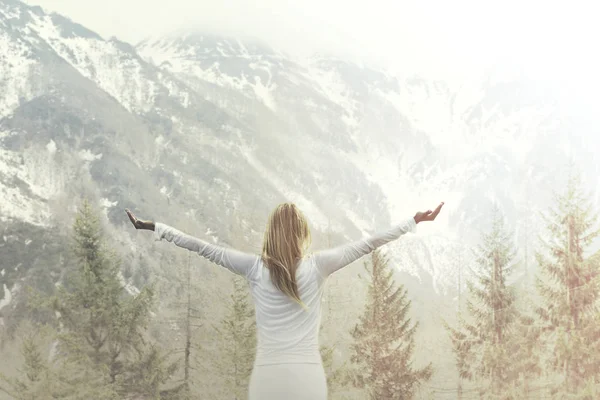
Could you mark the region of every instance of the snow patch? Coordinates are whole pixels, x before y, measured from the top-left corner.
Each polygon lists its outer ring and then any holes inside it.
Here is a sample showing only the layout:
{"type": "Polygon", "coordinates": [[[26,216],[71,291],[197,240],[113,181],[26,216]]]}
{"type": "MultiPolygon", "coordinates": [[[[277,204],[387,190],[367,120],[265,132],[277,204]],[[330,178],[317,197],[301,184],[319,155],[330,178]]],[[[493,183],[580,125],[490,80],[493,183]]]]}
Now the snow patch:
{"type": "Polygon", "coordinates": [[[140,294],[141,291],[137,287],[132,284],[127,282],[121,272],[119,274],[119,279],[124,288],[127,292],[129,294],[132,296],[136,296],[140,294]]]}
{"type": "Polygon", "coordinates": [[[105,208],[108,208],[116,206],[118,203],[118,201],[111,202],[111,201],[105,198],[102,198],[100,201],[101,206],[105,208]]]}
{"type": "MultiPolygon", "coordinates": [[[[9,290],[6,284],[3,284],[4,293],[4,298],[0,300],[0,310],[10,304],[12,300],[12,294],[11,290],[9,290]]],[[[16,290],[16,286],[15,284],[15,288],[16,290]]]]}
{"type": "Polygon", "coordinates": [[[273,93],[277,87],[276,84],[267,85],[263,85],[259,77],[255,77],[255,84],[251,86],[257,98],[265,104],[269,108],[274,111],[276,111],[276,107],[274,98],[273,93]]]}
{"type": "Polygon", "coordinates": [[[78,154],[80,158],[81,159],[85,161],[92,162],[90,161],[98,160],[102,158],[102,153],[95,155],[88,149],[84,149],[86,150],[81,150],[78,154]]]}
{"type": "Polygon", "coordinates": [[[48,222],[51,217],[46,200],[63,190],[65,181],[62,172],[58,170],[52,160],[52,156],[47,151],[36,148],[27,149],[23,152],[13,152],[0,148],[0,198],[2,198],[2,208],[0,208],[0,221],[6,222],[16,219],[39,226],[47,226],[48,222]]]}
{"type": "Polygon", "coordinates": [[[55,141],[51,139],[49,143],[46,146],[46,148],[50,154],[52,154],[56,153],[57,147],[55,141]]]}
{"type": "Polygon", "coordinates": [[[118,201],[111,202],[110,200],[106,198],[102,198],[101,200],[100,198],[100,205],[104,214],[104,215],[108,217],[108,210],[118,204],[118,201]]]}
{"type": "Polygon", "coordinates": [[[21,13],[20,8],[16,7],[10,9],[8,7],[0,9],[0,14],[3,14],[6,20],[13,19],[19,19],[21,15],[21,13]]]}
{"type": "Polygon", "coordinates": [[[161,187],[160,192],[162,194],[168,198],[172,195],[173,191],[174,190],[170,190],[170,192],[166,186],[162,186],[164,187],[161,187]]]}
{"type": "Polygon", "coordinates": [[[33,22],[30,26],[55,52],[68,62],[84,76],[95,82],[105,91],[115,98],[128,110],[134,112],[147,112],[153,107],[157,89],[156,84],[145,76],[144,66],[140,64],[135,54],[130,54],[120,49],[117,43],[109,42],[99,38],[67,37],[62,36],[59,29],[48,15],[40,16],[30,12],[33,22]]]}
{"type": "Polygon", "coordinates": [[[7,30],[0,29],[0,54],[2,54],[2,59],[0,59],[0,97],[0,119],[11,114],[13,110],[17,108],[22,100],[29,100],[35,96],[34,86],[35,82],[34,78],[39,65],[34,59],[30,58],[32,50],[26,41],[18,40],[14,40],[7,30]]]}
{"type": "MultiPolygon", "coordinates": [[[[248,77],[244,72],[240,77],[225,74],[221,70],[219,61],[214,61],[209,65],[201,65],[201,62],[209,60],[206,54],[193,46],[183,47],[166,40],[145,43],[137,48],[139,54],[148,61],[165,69],[187,80],[191,79],[200,79],[216,85],[236,90],[248,96],[252,96],[263,103],[268,108],[276,110],[273,94],[277,86],[272,82],[271,63],[261,57],[248,55],[245,47],[241,46],[241,54],[227,54],[220,45],[215,49],[220,53],[220,58],[225,59],[231,58],[248,59],[248,68],[265,70],[269,73],[269,77],[265,83],[257,76],[248,77]]],[[[189,97],[179,95],[185,108],[189,103],[189,97]]],[[[171,87],[167,85],[171,95],[178,95],[171,87]]]]}

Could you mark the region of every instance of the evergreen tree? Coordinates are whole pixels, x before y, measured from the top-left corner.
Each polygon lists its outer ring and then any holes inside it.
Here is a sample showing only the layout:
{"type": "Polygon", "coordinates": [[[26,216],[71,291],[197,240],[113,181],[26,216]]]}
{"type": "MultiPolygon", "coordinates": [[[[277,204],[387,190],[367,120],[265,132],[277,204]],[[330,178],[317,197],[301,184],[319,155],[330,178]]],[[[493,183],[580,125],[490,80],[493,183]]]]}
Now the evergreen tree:
{"type": "Polygon", "coordinates": [[[466,282],[470,297],[467,303],[467,313],[470,320],[460,319],[458,328],[454,329],[446,325],[449,332],[455,354],[460,377],[469,380],[476,380],[479,384],[480,392],[483,397],[493,399],[507,399],[518,398],[520,369],[515,362],[530,363],[533,358],[521,359],[524,355],[521,348],[524,339],[514,332],[522,332],[519,327],[527,325],[528,319],[521,316],[516,307],[514,293],[506,283],[507,278],[511,272],[515,251],[504,226],[503,219],[498,209],[494,209],[491,232],[483,236],[482,244],[478,246],[476,253],[476,262],[479,268],[476,279],[476,284],[472,281],[466,282]]]}
{"type": "Polygon", "coordinates": [[[203,290],[194,284],[193,273],[198,270],[196,262],[192,263],[193,253],[189,252],[183,256],[179,254],[173,259],[161,260],[161,265],[171,265],[168,276],[164,277],[167,283],[164,291],[166,299],[162,304],[163,313],[173,315],[160,321],[160,324],[169,326],[170,330],[159,332],[162,337],[169,342],[168,350],[173,354],[183,353],[183,358],[177,361],[182,367],[180,372],[182,376],[178,376],[177,384],[172,387],[169,392],[172,398],[176,392],[181,400],[196,399],[202,390],[198,387],[201,362],[201,348],[198,336],[198,329],[204,326],[198,321],[202,319],[201,307],[203,290]],[[177,266],[186,266],[181,269],[177,266]],[[183,261],[184,256],[187,261],[183,261]]]}
{"type": "Polygon", "coordinates": [[[249,301],[248,290],[242,277],[234,276],[233,281],[234,289],[227,312],[219,326],[215,327],[220,337],[220,345],[219,358],[216,364],[226,381],[227,391],[237,400],[246,399],[248,386],[254,363],[256,347],[256,325],[253,306],[249,301]]]}
{"type": "Polygon", "coordinates": [[[343,384],[346,375],[345,374],[346,370],[345,365],[335,367],[334,362],[334,354],[336,347],[335,345],[320,345],[320,352],[326,376],[328,388],[329,395],[331,396],[339,386],[343,384]]]}
{"type": "Polygon", "coordinates": [[[516,399],[526,399],[539,397],[539,386],[536,385],[543,372],[542,367],[542,358],[543,344],[541,341],[541,329],[535,318],[525,314],[521,314],[513,327],[509,349],[512,355],[512,367],[514,379],[511,384],[511,389],[512,397],[516,399]]]}
{"type": "Polygon", "coordinates": [[[193,330],[197,327],[202,327],[194,321],[201,318],[197,314],[199,313],[198,309],[194,307],[192,300],[192,292],[193,290],[191,274],[192,273],[190,259],[192,254],[188,254],[186,288],[187,296],[185,306],[185,338],[184,361],[184,376],[183,387],[186,400],[192,398],[192,390],[193,380],[191,376],[192,366],[193,350],[199,350],[199,346],[193,341],[193,330]]]}
{"type": "Polygon", "coordinates": [[[133,361],[129,363],[128,372],[125,376],[124,385],[127,389],[127,392],[132,399],[187,399],[186,393],[180,385],[173,388],[163,389],[177,369],[177,364],[171,362],[168,357],[156,346],[150,345],[148,350],[142,353],[138,353],[133,361]]]}
{"type": "Polygon", "coordinates": [[[84,201],[76,217],[73,236],[76,267],[68,273],[66,283],[50,301],[59,316],[60,332],[58,336],[58,359],[65,367],[73,369],[66,382],[77,397],[85,393],[93,398],[128,398],[133,395],[148,393],[149,388],[140,389],[139,385],[129,386],[136,376],[146,376],[150,374],[168,375],[172,368],[161,365],[162,371],[158,373],[156,363],[147,361],[156,355],[156,349],[147,346],[145,332],[153,304],[153,290],[147,286],[137,295],[131,295],[126,292],[120,278],[120,263],[116,256],[104,245],[103,234],[99,220],[88,202],[84,201]],[[145,364],[151,369],[142,373],[145,364]]]}
{"type": "Polygon", "coordinates": [[[12,379],[0,374],[0,388],[9,395],[18,400],[23,400],[46,399],[52,398],[51,384],[53,380],[52,371],[47,364],[43,356],[35,339],[35,334],[28,334],[23,338],[21,346],[21,353],[23,357],[23,365],[20,371],[21,377],[12,379]]]}
{"type": "Polygon", "coordinates": [[[572,397],[592,399],[598,397],[597,386],[600,376],[600,326],[598,322],[598,313],[600,282],[600,264],[597,256],[586,258],[586,251],[600,232],[594,228],[598,218],[591,208],[587,195],[583,191],[579,175],[571,175],[563,194],[557,196],[557,206],[546,215],[548,239],[542,243],[544,251],[536,254],[540,269],[537,285],[542,301],[538,314],[544,326],[544,341],[549,344],[548,362],[551,369],[559,378],[552,391],[556,398],[572,397]]]}
{"type": "Polygon", "coordinates": [[[406,290],[401,284],[396,287],[393,277],[393,271],[387,268],[387,262],[377,250],[372,255],[371,269],[366,262],[365,267],[371,279],[365,309],[352,333],[353,340],[351,362],[354,367],[351,373],[351,381],[355,387],[366,390],[370,399],[411,399],[420,385],[429,380],[433,372],[431,364],[419,369],[414,369],[412,357],[415,345],[415,334],[419,323],[412,324],[408,315],[411,303],[408,299],[406,290]]]}
{"type": "Polygon", "coordinates": [[[53,346],[48,347],[48,341],[56,335],[49,326],[33,326],[27,322],[18,325],[23,337],[20,348],[23,359],[21,368],[17,370],[20,375],[14,378],[9,378],[0,374],[0,389],[7,393],[16,400],[47,399],[76,399],[95,398],[102,399],[117,398],[116,393],[109,388],[104,388],[100,385],[95,385],[91,382],[86,383],[84,379],[80,384],[77,391],[73,390],[72,382],[80,367],[81,366],[55,359],[52,356],[53,346]],[[50,358],[48,352],[42,349],[50,350],[50,358]]]}

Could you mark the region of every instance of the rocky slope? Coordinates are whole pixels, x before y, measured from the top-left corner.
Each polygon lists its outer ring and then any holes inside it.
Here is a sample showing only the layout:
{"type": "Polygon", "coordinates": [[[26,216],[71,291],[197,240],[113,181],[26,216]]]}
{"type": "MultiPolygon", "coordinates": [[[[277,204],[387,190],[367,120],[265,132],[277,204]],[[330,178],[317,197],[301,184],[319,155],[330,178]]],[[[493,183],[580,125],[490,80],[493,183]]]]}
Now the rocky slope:
{"type": "MultiPolygon", "coordinates": [[[[434,226],[424,227],[419,235],[397,242],[386,249],[414,298],[414,314],[424,325],[421,360],[452,366],[440,321],[456,309],[457,281],[468,276],[468,250],[486,227],[492,204],[499,204],[515,234],[515,240],[530,258],[541,223],[535,211],[546,209],[566,175],[566,160],[574,157],[590,183],[598,183],[598,164],[591,150],[597,142],[598,127],[568,114],[550,91],[529,82],[492,73],[464,82],[440,82],[414,76],[393,76],[385,71],[326,56],[299,60],[256,42],[196,34],[147,40],[135,46],[115,39],[105,39],[69,19],[14,0],[0,0],[0,232],[0,316],[6,327],[18,318],[23,284],[49,288],[59,279],[67,248],[68,230],[81,197],[91,197],[106,216],[106,228],[129,270],[126,276],[132,289],[154,279],[168,281],[170,272],[160,255],[176,253],[129,228],[122,209],[129,207],[144,216],[164,221],[224,244],[258,252],[264,220],[273,206],[282,201],[293,200],[305,211],[315,232],[315,249],[326,247],[328,234],[333,245],[354,239],[413,214],[415,210],[446,201],[445,213],[434,226]]],[[[347,288],[365,287],[355,279],[360,267],[355,265],[335,278],[331,289],[349,328],[360,309],[362,298],[348,295],[347,288]]],[[[209,286],[219,285],[229,277],[225,272],[203,268],[209,286]]],[[[432,386],[450,385],[452,373],[446,371],[432,386]]],[[[521,268],[514,279],[523,279],[527,271],[521,268]]],[[[219,315],[218,304],[206,317],[219,315]]],[[[163,300],[175,295],[165,288],[163,300]]]]}

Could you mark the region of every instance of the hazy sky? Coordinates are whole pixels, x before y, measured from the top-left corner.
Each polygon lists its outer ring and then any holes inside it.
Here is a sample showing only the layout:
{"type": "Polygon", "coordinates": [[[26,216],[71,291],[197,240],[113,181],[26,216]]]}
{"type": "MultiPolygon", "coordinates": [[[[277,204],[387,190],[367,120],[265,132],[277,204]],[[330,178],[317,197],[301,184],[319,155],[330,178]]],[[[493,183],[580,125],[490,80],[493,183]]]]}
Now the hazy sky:
{"type": "Polygon", "coordinates": [[[544,79],[561,79],[567,83],[574,77],[598,76],[597,42],[600,32],[597,22],[598,8],[593,2],[558,2],[534,0],[504,0],[492,1],[478,0],[426,1],[358,0],[169,0],[26,0],[31,3],[63,14],[106,37],[113,36],[134,43],[147,37],[191,28],[211,32],[258,37],[285,51],[304,53],[314,50],[331,50],[360,57],[388,67],[433,74],[456,73],[468,74],[484,65],[493,65],[525,71],[528,75],[544,79]]]}

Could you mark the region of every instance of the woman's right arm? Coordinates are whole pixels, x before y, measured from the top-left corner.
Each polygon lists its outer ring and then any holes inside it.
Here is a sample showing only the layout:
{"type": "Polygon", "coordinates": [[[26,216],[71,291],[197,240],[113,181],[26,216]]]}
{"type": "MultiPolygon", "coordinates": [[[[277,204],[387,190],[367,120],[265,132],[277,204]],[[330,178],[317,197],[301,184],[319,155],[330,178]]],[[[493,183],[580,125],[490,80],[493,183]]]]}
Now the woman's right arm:
{"type": "Polygon", "coordinates": [[[252,269],[260,258],[257,255],[249,254],[232,249],[210,243],[198,238],[185,233],[166,224],[150,221],[144,221],[137,219],[129,210],[125,210],[135,228],[154,231],[154,237],[156,241],[164,240],[171,242],[180,247],[196,253],[212,262],[229,270],[241,276],[248,277],[252,269]]]}
{"type": "Polygon", "coordinates": [[[409,232],[414,232],[418,223],[425,221],[433,221],[439,213],[444,203],[442,203],[433,211],[419,212],[413,217],[407,219],[387,231],[380,232],[370,237],[363,239],[335,248],[319,252],[314,255],[316,267],[323,277],[327,277],[333,273],[375,250],[376,249],[396,239],[409,232]]]}

